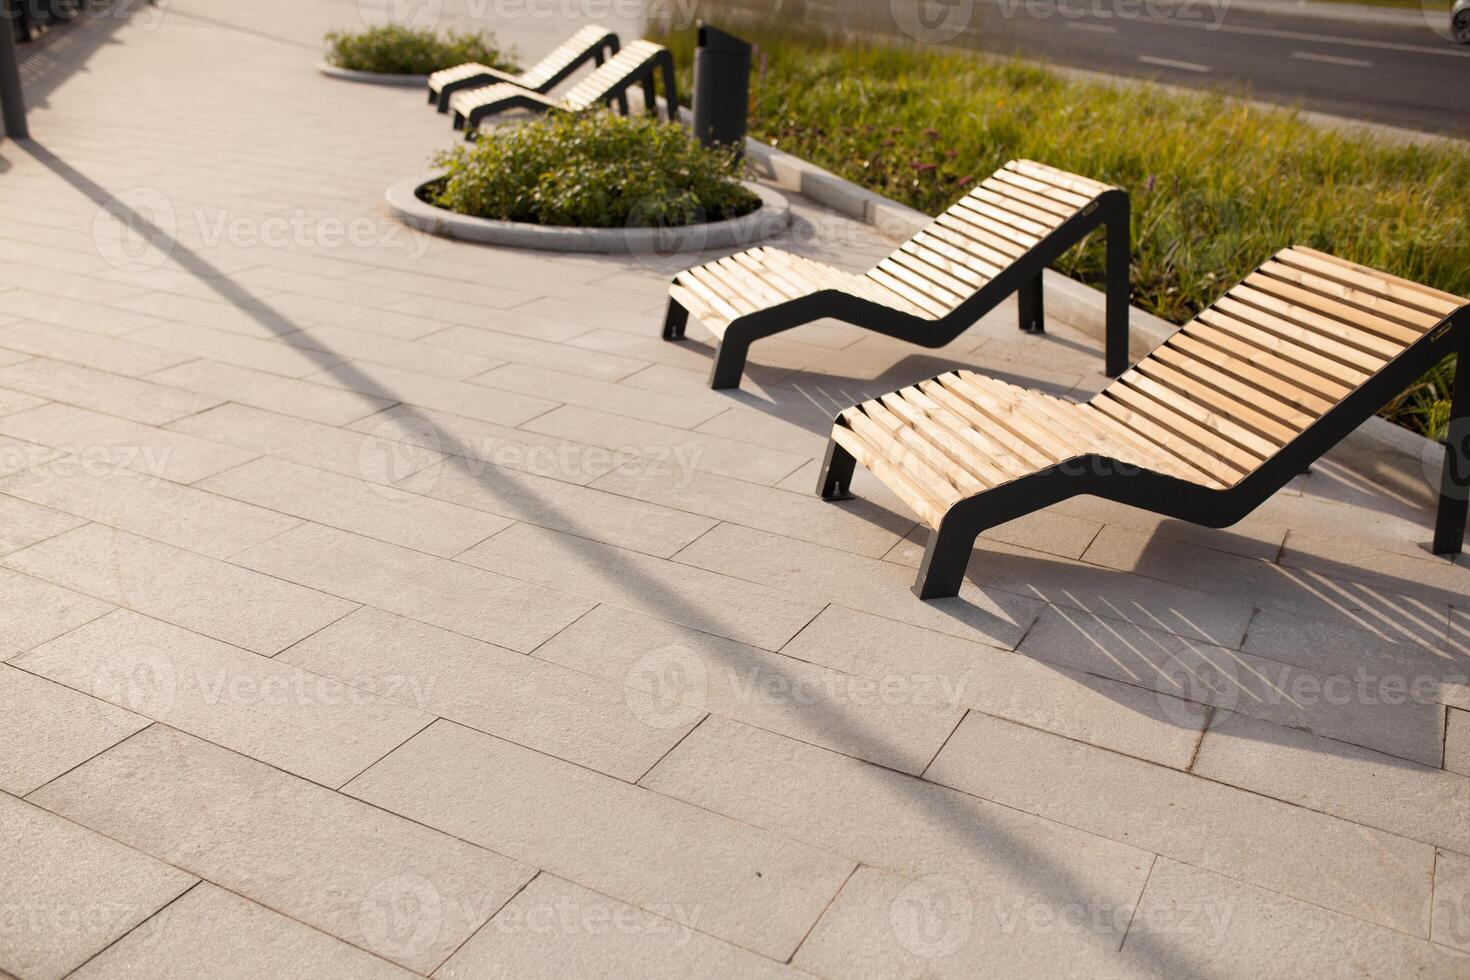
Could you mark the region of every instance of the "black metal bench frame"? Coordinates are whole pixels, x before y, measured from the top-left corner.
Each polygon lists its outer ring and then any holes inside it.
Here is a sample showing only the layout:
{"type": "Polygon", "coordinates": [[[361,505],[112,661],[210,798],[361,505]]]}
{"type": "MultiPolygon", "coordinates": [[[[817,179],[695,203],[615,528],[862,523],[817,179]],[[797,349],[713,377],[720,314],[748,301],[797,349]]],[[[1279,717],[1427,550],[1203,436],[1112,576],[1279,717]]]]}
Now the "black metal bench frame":
{"type": "Polygon", "coordinates": [[[593,46],[588,48],[577,58],[542,84],[534,87],[526,86],[517,80],[520,76],[488,70],[478,74],[446,83],[437,93],[431,88],[428,92],[428,102],[436,106],[438,112],[447,113],[451,96],[458,91],[496,83],[515,84],[539,94],[546,94],[569,77],[590,60],[600,67],[609,57],[614,56],[620,51],[620,39],[616,33],[608,32],[593,46]]]}

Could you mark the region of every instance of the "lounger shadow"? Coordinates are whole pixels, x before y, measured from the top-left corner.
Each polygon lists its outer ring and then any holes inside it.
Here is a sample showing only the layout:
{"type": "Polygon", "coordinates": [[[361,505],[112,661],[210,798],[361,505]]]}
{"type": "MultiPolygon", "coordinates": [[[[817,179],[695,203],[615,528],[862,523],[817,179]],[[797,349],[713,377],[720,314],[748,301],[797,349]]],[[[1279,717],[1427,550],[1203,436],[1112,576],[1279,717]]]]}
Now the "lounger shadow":
{"type": "Polygon", "coordinates": [[[652,42],[638,41],[629,45],[575,85],[561,98],[553,98],[505,82],[462,90],[449,97],[449,108],[453,115],[455,128],[464,130],[470,139],[481,122],[490,116],[517,108],[535,112],[582,112],[605,105],[616,105],[624,115],[628,112],[628,90],[635,85],[641,86],[647,113],[658,116],[655,82],[661,80],[671,120],[678,111],[674,63],[668,50],[652,42]]]}
{"type": "MultiPolygon", "coordinates": [[[[1243,518],[1449,354],[1470,364],[1470,307],[1466,300],[1298,246],[1278,253],[1128,372],[1085,403],[1074,403],[964,371],[949,373],[845,410],[836,420],[817,490],[828,501],[846,498],[856,462],[863,465],[913,509],[931,531],[914,590],[923,599],[957,595],[977,536],[986,529],[1078,495],[1089,494],[1197,524],[1223,528],[1243,518]]],[[[1454,392],[1433,547],[1436,554],[1455,554],[1462,550],[1470,491],[1470,384],[1460,383],[1454,392]]]]}
{"type": "Polygon", "coordinates": [[[450,99],[456,92],[497,83],[508,83],[530,91],[545,94],[571,76],[580,67],[590,60],[600,67],[608,56],[614,56],[620,51],[620,42],[616,33],[597,25],[589,25],[582,28],[560,46],[527,70],[519,74],[508,73],[477,63],[468,63],[432,73],[428,79],[428,100],[441,113],[447,111],[450,99]]]}
{"type": "Polygon", "coordinates": [[[1106,226],[1106,370],[1110,377],[1120,374],[1128,364],[1129,198],[1123,190],[1031,161],[1017,160],[1005,165],[875,268],[860,276],[775,248],[758,248],[681,272],[673,281],[663,332],[664,340],[682,340],[691,313],[719,340],[709,382],[712,389],[738,387],[751,342],[819,319],[832,318],[927,347],[943,347],[1011,295],[1018,294],[1022,330],[1044,331],[1043,271],[1061,255],[1099,227],[1106,226]]]}

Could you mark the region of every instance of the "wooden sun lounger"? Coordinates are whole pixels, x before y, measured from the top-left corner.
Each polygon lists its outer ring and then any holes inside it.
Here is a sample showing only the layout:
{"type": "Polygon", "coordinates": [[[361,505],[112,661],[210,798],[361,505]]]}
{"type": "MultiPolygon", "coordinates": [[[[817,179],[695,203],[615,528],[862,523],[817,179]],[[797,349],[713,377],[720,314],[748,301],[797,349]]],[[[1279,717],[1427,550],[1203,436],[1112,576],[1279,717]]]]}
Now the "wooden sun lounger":
{"type": "Polygon", "coordinates": [[[456,92],[497,83],[512,84],[527,90],[544,94],[568,78],[582,65],[590,60],[600,67],[608,56],[614,56],[620,51],[620,42],[616,33],[597,25],[589,25],[582,28],[556,49],[523,73],[511,74],[477,63],[468,63],[432,73],[428,79],[428,102],[436,106],[439,112],[447,111],[450,99],[456,92]]]}
{"type": "Polygon", "coordinates": [[[776,248],[758,248],[681,272],[672,283],[663,338],[682,340],[691,313],[719,339],[710,380],[711,388],[738,387],[751,342],[821,318],[834,318],[927,347],[943,347],[1011,294],[1018,294],[1021,329],[1038,333],[1044,329],[1042,279],[1045,268],[1101,225],[1106,225],[1106,370],[1111,377],[1121,373],[1128,364],[1129,199],[1123,190],[1031,161],[1017,160],[1005,165],[875,268],[859,276],[776,248]]]}
{"type": "MultiPolygon", "coordinates": [[[[1086,493],[1213,528],[1239,521],[1446,356],[1458,353],[1460,364],[1470,363],[1470,301],[1298,246],[1281,251],[1125,374],[1085,403],[1074,403],[962,370],[949,373],[847,409],[837,417],[817,492],[830,501],[847,497],[855,463],[861,463],[910,507],[931,530],[914,591],[923,599],[957,595],[979,532],[1071,497],[1086,493]]],[[[1470,383],[1466,374],[1455,388],[1433,549],[1450,555],[1462,549],[1470,490],[1470,383]]]]}
{"type": "Polygon", "coordinates": [[[616,102],[626,114],[628,89],[635,85],[642,86],[647,112],[658,115],[654,80],[661,75],[670,120],[678,113],[673,59],[668,49],[651,42],[635,41],[581,80],[562,97],[555,99],[506,83],[463,90],[453,95],[449,102],[456,128],[464,128],[468,138],[484,118],[514,108],[521,108],[536,112],[581,112],[616,102]]]}

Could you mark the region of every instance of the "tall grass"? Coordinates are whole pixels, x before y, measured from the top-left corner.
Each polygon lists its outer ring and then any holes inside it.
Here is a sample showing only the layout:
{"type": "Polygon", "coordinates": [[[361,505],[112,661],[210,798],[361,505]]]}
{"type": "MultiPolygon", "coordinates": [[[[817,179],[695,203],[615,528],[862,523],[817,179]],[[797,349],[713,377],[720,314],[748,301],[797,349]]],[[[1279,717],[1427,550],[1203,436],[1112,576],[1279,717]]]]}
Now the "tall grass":
{"type": "MultiPolygon", "coordinates": [[[[758,43],[752,82],[751,134],[922,211],[936,214],[1009,159],[1030,158],[1121,186],[1131,192],[1133,213],[1133,303],[1172,322],[1183,323],[1276,250],[1289,244],[1307,245],[1460,295],[1470,294],[1470,152],[1456,144],[1412,145],[1316,127],[1288,109],[1264,109],[1217,93],[1184,94],[1159,88],[1071,80],[1037,66],[945,50],[834,41],[771,31],[745,32],[758,43]]],[[[1432,421],[1447,415],[1451,373],[1447,364],[1418,391],[1392,408],[1397,420],[1433,435],[1432,421]]],[[[1060,269],[1085,282],[1103,283],[1101,236],[1061,260],[1060,269]]],[[[688,81],[693,34],[683,33],[659,38],[673,49],[688,81]]]]}

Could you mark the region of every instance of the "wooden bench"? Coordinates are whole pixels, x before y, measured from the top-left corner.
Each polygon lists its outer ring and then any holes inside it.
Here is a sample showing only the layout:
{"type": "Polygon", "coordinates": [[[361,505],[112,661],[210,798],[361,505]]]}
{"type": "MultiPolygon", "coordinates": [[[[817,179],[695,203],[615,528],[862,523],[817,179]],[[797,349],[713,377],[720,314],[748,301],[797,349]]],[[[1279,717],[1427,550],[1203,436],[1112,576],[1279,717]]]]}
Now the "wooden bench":
{"type": "Polygon", "coordinates": [[[635,41],[577,83],[562,98],[555,99],[506,83],[461,90],[450,97],[449,106],[454,115],[454,127],[465,129],[467,138],[472,137],[480,122],[489,116],[515,108],[538,112],[580,112],[616,103],[626,115],[628,90],[635,85],[642,87],[647,113],[658,115],[654,80],[661,77],[671,121],[677,112],[676,82],[672,56],[664,47],[648,41],[635,41]]]}
{"type": "Polygon", "coordinates": [[[589,25],[584,27],[533,66],[520,74],[507,73],[478,63],[468,63],[432,73],[428,79],[428,102],[437,106],[438,112],[446,112],[451,98],[456,92],[497,83],[511,84],[530,91],[545,94],[571,76],[577,69],[590,60],[600,67],[608,56],[614,56],[620,51],[620,41],[616,33],[597,25],[589,25]]]}
{"type": "Polygon", "coordinates": [[[682,340],[691,313],[718,338],[710,382],[712,388],[738,387],[751,342],[828,316],[927,347],[944,346],[1009,296],[1018,295],[1022,330],[1044,331],[1043,270],[1100,226],[1106,226],[1106,368],[1111,377],[1127,367],[1128,323],[1129,199],[1123,190],[1031,161],[1017,160],[1005,165],[871,271],[856,275],[776,248],[758,248],[681,272],[673,281],[663,332],[665,340],[682,340]]]}
{"type": "MultiPolygon", "coordinates": [[[[976,537],[981,531],[1076,495],[1089,494],[1214,528],[1239,521],[1447,355],[1470,356],[1470,306],[1467,300],[1298,246],[1279,252],[1134,367],[1085,403],[1075,403],[965,371],[952,372],[850,408],[837,417],[817,492],[830,501],[847,497],[855,463],[861,463],[910,507],[931,532],[914,591],[923,599],[957,595],[976,537]]],[[[1470,384],[1461,383],[1454,393],[1433,550],[1444,555],[1462,550],[1470,487],[1470,384]]]]}

